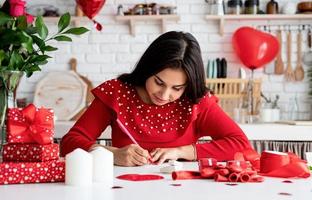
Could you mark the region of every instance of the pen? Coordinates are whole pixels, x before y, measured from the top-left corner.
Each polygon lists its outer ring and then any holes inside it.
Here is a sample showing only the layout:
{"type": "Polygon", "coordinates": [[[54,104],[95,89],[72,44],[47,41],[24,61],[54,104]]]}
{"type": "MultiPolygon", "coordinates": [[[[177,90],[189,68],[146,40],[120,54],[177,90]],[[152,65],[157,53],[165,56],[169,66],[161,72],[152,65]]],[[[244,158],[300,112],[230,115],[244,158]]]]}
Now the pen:
{"type": "MultiPolygon", "coordinates": [[[[127,135],[133,143],[139,146],[140,146],[138,143],[133,137],[127,129],[117,117],[117,120],[116,120],[119,126],[122,130],[123,132],[127,134],[127,135]]],[[[153,161],[151,159],[152,158],[150,154],[149,152],[149,154],[150,158],[149,159],[148,158],[149,162],[153,163],[153,161]]]]}

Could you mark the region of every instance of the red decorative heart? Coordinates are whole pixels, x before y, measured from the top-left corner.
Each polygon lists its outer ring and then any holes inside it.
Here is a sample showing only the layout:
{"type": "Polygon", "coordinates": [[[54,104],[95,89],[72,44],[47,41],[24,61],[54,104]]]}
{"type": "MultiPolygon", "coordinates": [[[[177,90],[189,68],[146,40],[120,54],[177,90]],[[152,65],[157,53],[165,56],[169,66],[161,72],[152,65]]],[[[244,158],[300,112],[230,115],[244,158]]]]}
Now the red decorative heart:
{"type": "Polygon", "coordinates": [[[277,54],[279,49],[279,43],[276,37],[270,34],[254,29],[250,27],[242,27],[236,30],[232,38],[232,43],[235,51],[238,56],[244,65],[248,68],[252,70],[263,67],[266,64],[273,60],[277,54]]]}
{"type": "Polygon", "coordinates": [[[133,181],[142,181],[157,180],[164,179],[164,177],[159,175],[147,174],[125,174],[123,175],[117,176],[116,178],[124,180],[133,181]]]}
{"type": "Polygon", "coordinates": [[[78,5],[85,15],[91,19],[93,19],[94,16],[98,14],[99,10],[100,11],[104,4],[106,0],[76,0],[76,1],[78,5]]]}

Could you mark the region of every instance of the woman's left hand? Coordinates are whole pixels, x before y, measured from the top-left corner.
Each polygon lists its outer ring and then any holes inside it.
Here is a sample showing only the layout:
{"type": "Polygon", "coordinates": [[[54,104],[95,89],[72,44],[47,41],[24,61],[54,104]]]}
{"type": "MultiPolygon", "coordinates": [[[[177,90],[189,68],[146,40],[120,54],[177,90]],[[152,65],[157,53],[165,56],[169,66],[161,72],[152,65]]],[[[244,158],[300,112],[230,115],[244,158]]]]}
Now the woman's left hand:
{"type": "Polygon", "coordinates": [[[156,163],[157,164],[161,164],[165,162],[167,160],[177,160],[179,157],[179,149],[177,148],[157,148],[153,150],[150,153],[152,157],[152,161],[156,163]]]}

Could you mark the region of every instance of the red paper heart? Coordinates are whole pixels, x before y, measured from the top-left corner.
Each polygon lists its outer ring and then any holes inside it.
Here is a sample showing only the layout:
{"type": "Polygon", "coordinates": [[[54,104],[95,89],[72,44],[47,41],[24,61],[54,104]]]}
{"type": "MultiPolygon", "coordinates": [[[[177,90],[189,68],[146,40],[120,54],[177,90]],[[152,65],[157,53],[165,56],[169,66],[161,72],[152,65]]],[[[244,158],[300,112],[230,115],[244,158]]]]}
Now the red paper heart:
{"type": "Polygon", "coordinates": [[[94,16],[97,15],[99,11],[100,11],[104,4],[106,0],[76,0],[76,1],[78,5],[85,15],[89,17],[91,19],[93,19],[94,16]]]}
{"type": "Polygon", "coordinates": [[[157,180],[164,179],[164,177],[159,175],[147,174],[125,174],[123,175],[117,176],[116,178],[124,180],[133,181],[142,181],[157,180]]]}
{"type": "Polygon", "coordinates": [[[232,43],[235,51],[238,56],[244,65],[248,68],[252,70],[263,67],[266,64],[273,60],[277,54],[279,49],[279,42],[275,37],[270,34],[248,27],[242,27],[237,30],[234,34],[232,38],[232,43]]]}

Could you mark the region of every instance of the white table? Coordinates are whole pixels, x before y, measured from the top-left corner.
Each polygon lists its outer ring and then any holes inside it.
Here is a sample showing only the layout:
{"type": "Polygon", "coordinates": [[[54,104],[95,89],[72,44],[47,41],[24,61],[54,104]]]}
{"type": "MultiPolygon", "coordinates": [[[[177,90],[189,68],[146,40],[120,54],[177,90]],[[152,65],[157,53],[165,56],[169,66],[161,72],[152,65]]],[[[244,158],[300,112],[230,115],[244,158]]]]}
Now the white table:
{"type": "MultiPolygon", "coordinates": [[[[169,199],[182,200],[238,200],[285,200],[289,199],[302,200],[308,200],[312,199],[312,178],[306,179],[291,179],[294,183],[281,183],[286,179],[276,178],[265,178],[264,183],[240,183],[236,186],[229,186],[224,183],[219,183],[212,180],[193,180],[173,181],[170,175],[161,174],[166,178],[162,180],[135,182],[114,179],[114,186],[121,186],[124,188],[118,189],[103,188],[103,185],[94,183],[91,187],[79,187],[67,186],[62,183],[36,184],[12,185],[0,186],[0,199],[3,200],[165,200],[169,199]],[[280,192],[292,193],[292,196],[287,196],[279,195],[280,192]],[[178,187],[169,185],[173,183],[179,183],[183,185],[178,187]]],[[[150,165],[141,167],[115,167],[115,176],[127,173],[145,173],[160,174],[159,171],[160,166],[154,166],[150,165]]],[[[184,169],[197,169],[197,163],[184,163],[184,169]]]]}

